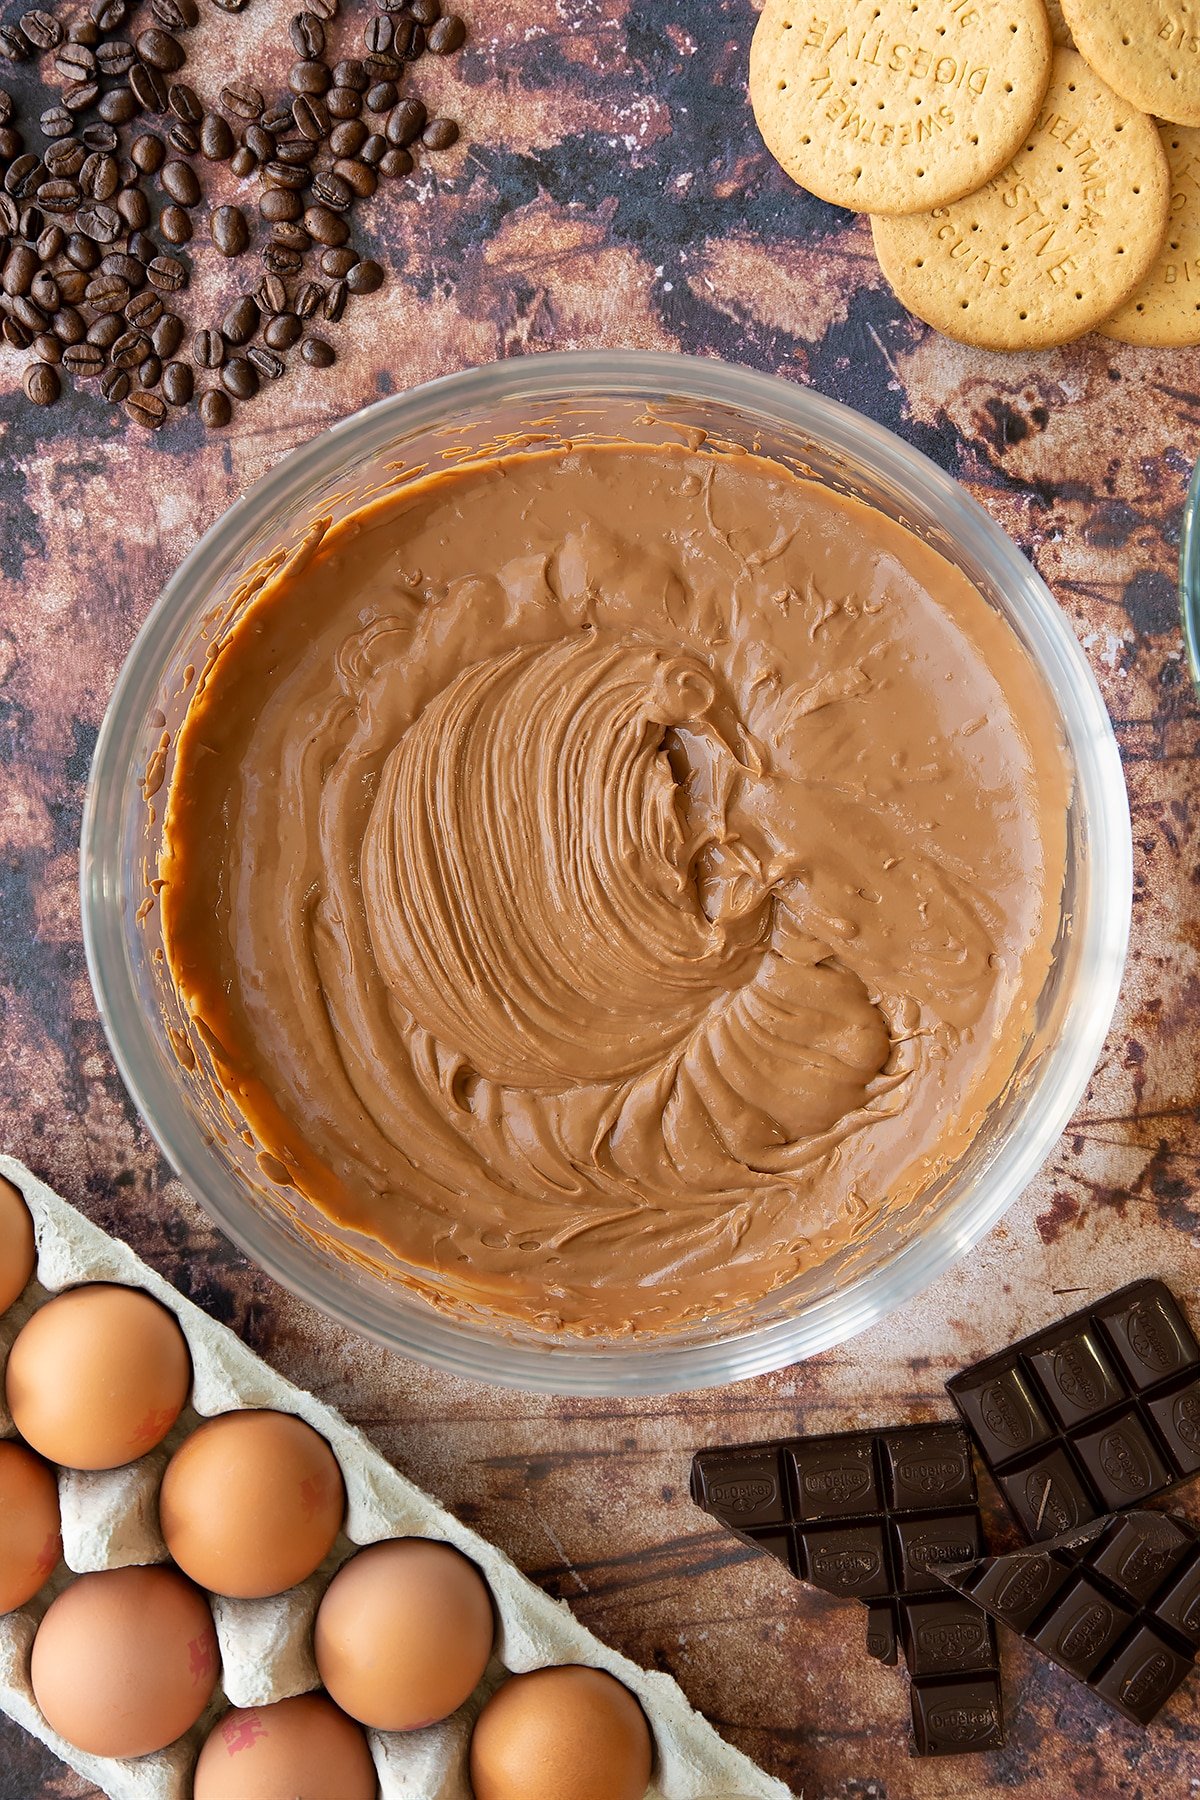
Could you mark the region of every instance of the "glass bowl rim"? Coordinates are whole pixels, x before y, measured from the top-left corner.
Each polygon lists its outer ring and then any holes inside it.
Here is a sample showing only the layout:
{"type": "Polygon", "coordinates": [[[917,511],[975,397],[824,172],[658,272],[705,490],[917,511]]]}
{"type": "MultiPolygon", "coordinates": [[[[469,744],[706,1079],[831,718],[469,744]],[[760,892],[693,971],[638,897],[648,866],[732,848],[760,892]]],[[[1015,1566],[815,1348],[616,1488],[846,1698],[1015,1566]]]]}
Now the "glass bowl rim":
{"type": "Polygon", "coordinates": [[[1125,958],[1132,904],[1132,842],[1126,790],[1112,725],[1086,655],[1042,578],[1008,535],[958,482],[889,429],[814,390],[731,363],[670,353],[608,350],[537,353],[443,376],[375,402],[288,452],[214,521],[169,579],[137,633],[116,681],[97,740],[83,808],[80,874],[84,947],[91,984],[111,1052],[141,1117],[178,1178],[222,1232],[280,1284],[344,1326],[392,1349],[450,1373],[533,1392],[601,1396],[688,1392],[747,1379],[840,1344],[921,1292],[995,1224],[1040,1168],[1078,1103],[1098,1058],[1115,1006],[1125,958]],[[376,455],[401,432],[451,424],[458,410],[521,400],[568,402],[578,397],[715,403],[799,433],[921,502],[960,543],[970,540],[978,559],[1036,632],[1043,677],[1051,681],[1043,656],[1051,651],[1062,682],[1052,682],[1059,711],[1070,722],[1077,791],[1082,788],[1094,878],[1087,922],[1090,979],[1082,1027],[1050,1052],[1057,1080],[1036,1079],[1020,1129],[944,1216],[842,1290],[807,1305],[796,1317],[740,1330],[702,1345],[636,1340],[595,1348],[579,1341],[536,1343],[473,1330],[418,1301],[385,1318],[367,1290],[338,1287],[329,1271],[235,1192],[217,1194],[199,1167],[202,1133],[170,1116],[184,1110],[157,1075],[150,1030],[137,999],[124,936],[119,834],[112,830],[131,771],[137,768],[140,735],[180,621],[205,593],[205,579],[272,517],[323,481],[376,455]]]}

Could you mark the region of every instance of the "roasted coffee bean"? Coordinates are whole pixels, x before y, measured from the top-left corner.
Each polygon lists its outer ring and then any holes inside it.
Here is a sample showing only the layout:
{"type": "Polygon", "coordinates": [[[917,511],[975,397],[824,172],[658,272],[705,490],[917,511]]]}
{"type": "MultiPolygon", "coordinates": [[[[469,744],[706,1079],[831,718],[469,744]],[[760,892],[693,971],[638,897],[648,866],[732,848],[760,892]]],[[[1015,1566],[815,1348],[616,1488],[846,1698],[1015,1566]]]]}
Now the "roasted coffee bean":
{"type": "Polygon", "coordinates": [[[314,368],[325,368],[331,366],[335,360],[335,351],[328,341],[319,337],[309,337],[303,344],[301,354],[304,361],[314,368]]]}
{"type": "Polygon", "coordinates": [[[466,28],[461,18],[455,15],[445,15],[433,23],[426,36],[426,48],[434,55],[448,55],[458,50],[465,41],[466,28]]]}
{"type": "Polygon", "coordinates": [[[233,302],[222,319],[221,332],[227,343],[239,347],[249,342],[259,327],[260,315],[258,306],[252,297],[243,295],[233,302]]]}
{"type": "Polygon", "coordinates": [[[258,119],[263,111],[264,99],[261,91],[251,85],[238,82],[229,84],[222,88],[220,96],[221,103],[226,112],[230,112],[243,119],[252,120],[258,119]]]}
{"type": "Polygon", "coordinates": [[[70,137],[50,144],[45,151],[44,164],[49,174],[56,178],[71,178],[78,174],[88,154],[88,150],[78,138],[70,137]]]}
{"type": "Polygon", "coordinates": [[[110,350],[110,361],[115,365],[131,370],[137,368],[153,350],[148,335],[138,329],[127,329],[113,343],[110,350]]]}
{"type": "Polygon", "coordinates": [[[202,329],[196,333],[192,341],[191,351],[193,359],[199,367],[217,369],[223,364],[226,354],[226,342],[220,330],[202,329]]]}
{"type": "Polygon", "coordinates": [[[198,204],[201,197],[200,185],[195,172],[189,164],[179,160],[172,159],[165,162],[159,174],[160,185],[171,200],[183,206],[190,207],[198,204]]]}
{"type": "Polygon", "coordinates": [[[308,183],[308,172],[305,165],[297,164],[289,164],[274,159],[263,166],[263,179],[268,185],[298,191],[303,189],[308,183]]]}
{"type": "Polygon", "coordinates": [[[122,220],[115,208],[103,202],[90,202],[79,207],[75,215],[75,223],[78,229],[99,244],[110,244],[121,234],[122,220]]]}
{"type": "Polygon", "coordinates": [[[59,139],[69,136],[74,129],[74,116],[65,108],[57,105],[46,109],[40,116],[39,124],[43,136],[52,139],[59,139]]]}
{"type": "Polygon", "coordinates": [[[379,133],[370,133],[358,150],[358,159],[369,167],[378,166],[389,148],[387,137],[379,133]]]}
{"type": "Polygon", "coordinates": [[[85,340],[79,343],[65,347],[63,355],[63,365],[75,379],[85,381],[97,378],[101,373],[105,364],[105,358],[102,349],[85,340]]]}
{"type": "Polygon", "coordinates": [[[194,89],[187,82],[178,82],[171,85],[168,90],[168,103],[171,113],[184,124],[198,125],[204,117],[204,109],[194,89]]]}
{"type": "Polygon", "coordinates": [[[368,52],[372,54],[385,54],[391,52],[395,36],[395,28],[391,19],[385,14],[377,14],[364,26],[363,37],[368,52]]]}
{"type": "Polygon", "coordinates": [[[118,148],[118,134],[116,129],[109,123],[92,121],[81,128],[80,136],[89,151],[113,154],[118,148]]]}
{"type": "Polygon", "coordinates": [[[55,68],[65,81],[75,82],[92,78],[97,65],[94,50],[84,43],[72,40],[64,43],[55,56],[55,68]]]}
{"type": "Polygon", "coordinates": [[[27,60],[33,53],[32,47],[18,26],[0,25],[0,59],[15,63],[27,60]]]}
{"type": "Polygon", "coordinates": [[[293,135],[277,141],[275,154],[277,160],[290,166],[306,167],[314,161],[318,147],[316,143],[301,136],[293,135]]]}
{"type": "Polygon", "coordinates": [[[351,206],[354,196],[353,189],[341,176],[331,171],[321,171],[313,179],[311,185],[312,197],[319,206],[338,212],[347,210],[351,206]]]}
{"type": "Polygon", "coordinates": [[[130,327],[148,333],[163,315],[163,304],[158,294],[150,290],[135,294],[125,309],[125,316],[130,327]]]}
{"type": "Polygon", "coordinates": [[[13,104],[11,95],[6,90],[0,90],[0,126],[7,126],[11,122],[13,115],[13,104]]]}
{"type": "Polygon", "coordinates": [[[67,307],[74,307],[84,298],[88,277],[84,271],[69,266],[59,270],[56,276],[61,298],[67,307]]]}
{"type": "Polygon", "coordinates": [[[10,194],[0,191],[0,233],[7,235],[14,235],[19,234],[20,208],[10,194]]]}
{"type": "Polygon", "coordinates": [[[312,12],[304,11],[293,17],[289,25],[289,33],[293,46],[300,57],[317,60],[324,55],[326,40],[324,25],[312,12]]]}
{"type": "Polygon", "coordinates": [[[120,314],[132,296],[131,285],[119,275],[98,274],[88,283],[85,296],[88,305],[99,315],[113,315],[120,314]]]}
{"type": "Polygon", "coordinates": [[[59,20],[52,14],[39,8],[24,12],[19,21],[20,29],[31,45],[42,51],[54,50],[62,42],[63,30],[59,20]]]}
{"type": "Polygon", "coordinates": [[[92,0],[90,11],[91,20],[101,32],[110,33],[120,29],[128,16],[128,7],[127,0],[92,0]]]}
{"type": "Polygon", "coordinates": [[[130,253],[119,251],[111,251],[103,257],[99,266],[99,275],[116,277],[126,282],[132,293],[140,289],[145,285],[145,267],[141,259],[130,253]]]}
{"type": "Polygon", "coordinates": [[[260,216],[269,224],[296,219],[303,213],[303,203],[298,192],[288,189],[273,187],[264,190],[259,201],[260,216]]]}
{"type": "Polygon", "coordinates": [[[160,395],[139,389],[131,392],[124,403],[124,409],[128,417],[135,423],[149,430],[155,430],[161,427],[166,417],[167,409],[166,404],[160,395]]]}
{"type": "Polygon", "coordinates": [[[23,380],[25,394],[32,403],[40,407],[49,406],[57,400],[61,391],[61,382],[56,368],[45,361],[35,361],[27,367],[23,380]]]}
{"type": "Polygon", "coordinates": [[[354,89],[336,86],[331,88],[325,97],[325,102],[332,120],[341,121],[352,121],[358,119],[363,107],[363,95],[354,89]]]}
{"type": "Polygon", "coordinates": [[[42,182],[37,191],[38,203],[44,212],[57,215],[74,212],[80,201],[81,195],[79,185],[74,181],[62,179],[42,182]]]}
{"type": "MultiPolygon", "coordinates": [[[[366,199],[373,195],[377,187],[376,173],[360,162],[348,159],[340,159],[334,165],[333,174],[345,182],[355,196],[366,199]]],[[[389,155],[407,156],[406,152],[389,151],[389,155]]]]}
{"type": "Polygon", "coordinates": [[[323,273],[333,279],[342,279],[359,259],[358,255],[351,247],[325,249],[321,257],[321,268],[323,273]]]}
{"type": "Polygon", "coordinates": [[[292,130],[292,103],[288,102],[266,108],[258,122],[274,136],[292,130]]]}
{"type": "Polygon", "coordinates": [[[181,156],[192,157],[199,151],[199,134],[196,127],[176,120],[169,127],[167,133],[168,144],[181,156]]]}
{"type": "Polygon", "coordinates": [[[9,303],[11,316],[17,319],[32,336],[45,330],[50,322],[44,309],[40,307],[27,295],[14,297],[9,303]]]}
{"type": "MultiPolygon", "coordinates": [[[[277,249],[293,252],[301,256],[311,247],[311,239],[303,224],[298,221],[283,221],[273,226],[271,242],[277,249]]],[[[294,271],[286,270],[279,272],[288,273],[294,271]]]]}
{"type": "Polygon", "coordinates": [[[163,368],[161,359],[156,355],[152,353],[137,366],[136,372],[138,381],[144,389],[152,389],[157,386],[162,376],[163,368]]]}
{"type": "Polygon", "coordinates": [[[182,44],[171,34],[155,26],[140,33],[136,41],[137,52],[142,62],[164,73],[173,73],[182,67],[186,59],[182,44]]]}
{"type": "Polygon", "coordinates": [[[127,74],[135,64],[137,57],[133,45],[124,39],[113,39],[98,45],[96,52],[97,66],[103,74],[111,78],[118,78],[127,74]]]}
{"type": "Polygon", "coordinates": [[[114,404],[120,404],[130,392],[132,384],[128,372],[121,368],[108,367],[101,376],[99,383],[100,392],[105,400],[114,404]]]}
{"type": "Polygon", "coordinates": [[[94,200],[107,201],[117,192],[119,185],[118,165],[115,156],[102,152],[91,152],[79,170],[78,179],[79,188],[86,197],[94,200]]]}
{"type": "Polygon", "coordinates": [[[390,147],[379,162],[379,175],[391,179],[408,175],[414,166],[413,157],[409,151],[390,147]]]}
{"type": "Polygon", "coordinates": [[[231,171],[239,181],[248,179],[258,167],[258,159],[250,149],[243,145],[236,148],[230,162],[231,171]]]}
{"type": "Polygon", "coordinates": [[[201,122],[199,141],[200,151],[207,160],[219,162],[228,160],[235,150],[235,139],[227,120],[221,114],[210,112],[205,114],[201,122]]]}
{"type": "Polygon", "coordinates": [[[335,64],[332,71],[334,88],[345,87],[362,93],[366,91],[370,84],[364,64],[360,59],[345,59],[335,64]]]}
{"type": "Polygon", "coordinates": [[[44,264],[52,262],[62,253],[66,240],[65,232],[62,227],[55,222],[47,225],[38,238],[36,244],[37,255],[44,264]]]}
{"type": "Polygon", "coordinates": [[[95,105],[100,95],[99,84],[94,80],[70,84],[62,91],[62,104],[75,114],[82,114],[95,105]]]}
{"type": "Polygon", "coordinates": [[[195,0],[151,0],[151,9],[157,21],[166,31],[176,33],[192,28],[198,23],[199,9],[195,0]]]}
{"type": "Polygon", "coordinates": [[[441,16],[441,9],[439,0],[406,0],[405,8],[419,23],[427,28],[437,22],[441,16]]]}
{"type": "Polygon", "coordinates": [[[347,288],[350,293],[356,295],[366,295],[377,291],[382,285],[385,278],[385,271],[377,261],[370,259],[365,259],[358,262],[345,278],[347,288]]]}
{"type": "Polygon", "coordinates": [[[314,14],[320,21],[327,25],[338,15],[339,7],[339,0],[308,0],[307,10],[314,14]]]}
{"type": "Polygon", "coordinates": [[[332,80],[330,68],[322,60],[306,59],[294,63],[288,74],[288,86],[294,94],[323,95],[331,85],[332,80]]]}
{"type": "Polygon", "coordinates": [[[428,148],[435,151],[445,150],[458,141],[460,130],[457,123],[445,117],[439,117],[430,121],[422,134],[422,143],[428,148]]]}
{"type": "Polygon", "coordinates": [[[116,208],[127,227],[132,231],[143,231],[148,227],[150,220],[150,210],[149,203],[144,193],[138,188],[122,189],[116,200],[116,208]]]}
{"type": "Polygon", "coordinates": [[[63,344],[53,332],[42,332],[33,341],[32,348],[35,356],[41,361],[55,365],[61,363],[63,344]]]}
{"type": "Polygon", "coordinates": [[[56,313],[61,304],[61,294],[54,276],[47,270],[43,268],[34,276],[30,290],[30,296],[35,303],[51,314],[56,313]]]}
{"type": "Polygon", "coordinates": [[[271,349],[260,346],[254,346],[247,353],[247,360],[262,378],[273,380],[281,378],[285,372],[286,366],[281,356],[271,349]]]}
{"type": "Polygon", "coordinates": [[[65,35],[69,41],[94,50],[100,41],[101,35],[100,29],[90,16],[78,16],[70,21],[65,35]]]}
{"type": "Polygon", "coordinates": [[[27,243],[34,244],[44,229],[47,222],[43,212],[35,203],[27,202],[20,206],[18,225],[19,234],[27,243]]]}
{"type": "Polygon", "coordinates": [[[246,0],[213,0],[213,3],[218,6],[222,10],[229,13],[236,13],[242,11],[246,3],[246,0]]]}
{"type": "Polygon", "coordinates": [[[17,349],[22,350],[27,349],[32,341],[30,333],[14,318],[10,316],[5,316],[0,326],[5,342],[17,349]]]}
{"type": "Polygon", "coordinates": [[[142,133],[134,139],[130,151],[132,161],[140,172],[148,174],[156,173],[162,166],[165,156],[165,150],[162,140],[151,133],[142,133]]]}
{"type": "Polygon", "coordinates": [[[81,233],[75,231],[68,238],[64,253],[74,267],[86,273],[95,269],[99,264],[101,253],[98,247],[81,233]]]}
{"type": "Polygon", "coordinates": [[[239,356],[231,359],[222,366],[220,378],[228,393],[240,400],[248,400],[257,393],[259,385],[258,373],[247,359],[239,356]]]}
{"type": "Polygon", "coordinates": [[[280,277],[267,272],[261,279],[256,289],[254,298],[262,313],[274,315],[286,312],[288,299],[286,285],[280,277]]]}
{"type": "Polygon", "coordinates": [[[167,98],[167,86],[162,74],[158,70],[143,62],[138,62],[129,73],[129,85],[139,104],[146,112],[161,113],[166,110],[167,98]]]}
{"type": "Polygon", "coordinates": [[[98,111],[102,120],[111,125],[116,126],[129,123],[140,110],[138,102],[131,88],[127,86],[120,86],[103,95],[98,103],[98,111]]]}
{"type": "Polygon", "coordinates": [[[325,206],[315,205],[307,208],[303,216],[303,226],[314,242],[327,247],[338,247],[344,244],[349,236],[349,227],[344,217],[325,206]]]}
{"type": "Polygon", "coordinates": [[[186,209],[171,203],[162,209],[160,216],[159,227],[161,234],[170,245],[177,247],[191,241],[194,229],[192,220],[186,209]]]}
{"type": "Polygon", "coordinates": [[[265,342],[272,350],[285,351],[293,346],[301,338],[303,327],[301,320],[291,313],[282,312],[268,320],[264,333],[265,342]]]}
{"type": "Polygon", "coordinates": [[[425,106],[417,99],[409,98],[400,102],[388,117],[385,128],[385,134],[390,145],[400,148],[406,148],[418,138],[426,127],[428,120],[425,106]]]}
{"type": "Polygon", "coordinates": [[[231,402],[227,394],[218,389],[210,389],[202,395],[199,404],[199,413],[204,424],[209,428],[218,429],[228,425],[232,414],[231,402]]]}
{"type": "Polygon", "coordinates": [[[170,405],[180,407],[187,405],[192,398],[194,390],[194,378],[192,369],[188,364],[178,361],[169,361],[162,370],[162,390],[165,398],[170,405]]]}
{"type": "Polygon", "coordinates": [[[415,61],[423,54],[426,42],[425,31],[411,16],[404,16],[397,21],[393,47],[396,55],[406,61],[415,61]]]}
{"type": "Polygon", "coordinates": [[[0,161],[7,162],[20,154],[24,147],[24,141],[20,132],[13,127],[0,127],[0,161]]]}
{"type": "Polygon", "coordinates": [[[398,89],[393,81],[376,82],[367,92],[365,98],[366,109],[374,113],[388,113],[398,100],[398,89]]]}
{"type": "Polygon", "coordinates": [[[368,135],[366,127],[357,117],[340,121],[334,125],[329,137],[329,149],[336,158],[350,158],[355,156],[368,135]]]}
{"type": "Polygon", "coordinates": [[[18,200],[29,197],[44,177],[46,167],[36,155],[27,151],[13,161],[5,173],[4,180],[4,190],[18,200]]]}
{"type": "Polygon", "coordinates": [[[11,297],[28,293],[39,266],[36,254],[28,244],[20,243],[11,247],[0,274],[0,286],[5,294],[11,297]]]}
{"type": "Polygon", "coordinates": [[[106,355],[111,346],[123,333],[125,329],[124,321],[120,314],[110,313],[95,319],[87,328],[84,341],[106,355]]]}
{"type": "Polygon", "coordinates": [[[154,258],[147,267],[147,276],[151,283],[161,291],[170,293],[177,292],[187,285],[188,275],[186,267],[179,259],[164,254],[154,258]]]}
{"type": "Polygon", "coordinates": [[[321,306],[326,297],[325,289],[318,283],[309,281],[304,283],[298,288],[293,301],[293,311],[302,321],[311,318],[321,306]]]}
{"type": "Polygon", "coordinates": [[[252,124],[245,129],[242,135],[242,141],[260,162],[267,162],[275,155],[275,136],[259,124],[252,124]]]}
{"type": "Polygon", "coordinates": [[[249,231],[245,215],[239,207],[232,205],[225,205],[218,208],[210,215],[209,226],[211,239],[222,255],[231,258],[242,254],[249,245],[249,231]]]}
{"type": "Polygon", "coordinates": [[[321,309],[323,317],[330,322],[337,322],[343,315],[348,297],[347,279],[342,279],[334,282],[325,294],[321,309]]]}
{"type": "Polygon", "coordinates": [[[329,134],[332,121],[327,105],[320,97],[301,95],[296,98],[291,109],[295,129],[302,137],[317,143],[329,134]]]}
{"type": "Polygon", "coordinates": [[[174,356],[183,341],[183,323],[179,316],[171,312],[164,312],[151,331],[151,339],[155,353],[165,360],[174,356]]]}

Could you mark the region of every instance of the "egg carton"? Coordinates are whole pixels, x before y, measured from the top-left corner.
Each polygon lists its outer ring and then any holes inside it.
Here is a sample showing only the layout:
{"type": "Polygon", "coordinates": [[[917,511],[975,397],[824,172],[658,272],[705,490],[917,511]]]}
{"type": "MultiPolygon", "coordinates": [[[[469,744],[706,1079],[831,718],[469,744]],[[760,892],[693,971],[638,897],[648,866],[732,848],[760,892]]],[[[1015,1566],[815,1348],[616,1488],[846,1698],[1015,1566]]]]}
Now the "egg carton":
{"type": "Polygon", "coordinates": [[[498,1624],[494,1655],[477,1692],[442,1724],[411,1733],[368,1732],[382,1800],[471,1800],[466,1754],[474,1718],[507,1674],[576,1662],[609,1671],[638,1697],[650,1723],[656,1746],[654,1778],[645,1800],[789,1800],[790,1790],[721,1739],[668,1675],[644,1670],[600,1641],[577,1621],[565,1603],[548,1597],[502,1554],[396,1471],[366,1438],[333,1410],[287,1381],[145,1265],[129,1248],[100,1230],[15,1160],[0,1155],[0,1172],[21,1190],[34,1219],[38,1250],[36,1278],[0,1322],[0,1437],[15,1431],[3,1401],[3,1371],[12,1341],[29,1316],[56,1292],[85,1281],[108,1281],[142,1288],[174,1312],[188,1342],[195,1374],[190,1404],[162,1445],[130,1465],[103,1472],[58,1471],[65,1563],[32,1604],[0,1617],[0,1708],[114,1800],[188,1800],[197,1748],[226,1706],[255,1707],[316,1689],[320,1684],[310,1645],[317,1602],[335,1571],[356,1548],[396,1536],[421,1536],[449,1542],[479,1566],[492,1591],[498,1624]],[[222,1656],[222,1680],[206,1713],[190,1733],[159,1753],[136,1759],[103,1758],[76,1750],[55,1733],[37,1708],[30,1681],[30,1652],[38,1624],[52,1598],[78,1573],[168,1561],[158,1522],[158,1489],[169,1456],[200,1419],[242,1407],[294,1412],[327,1439],[342,1466],[348,1500],[343,1530],[321,1569],[302,1585],[264,1601],[210,1597],[222,1656]]]}

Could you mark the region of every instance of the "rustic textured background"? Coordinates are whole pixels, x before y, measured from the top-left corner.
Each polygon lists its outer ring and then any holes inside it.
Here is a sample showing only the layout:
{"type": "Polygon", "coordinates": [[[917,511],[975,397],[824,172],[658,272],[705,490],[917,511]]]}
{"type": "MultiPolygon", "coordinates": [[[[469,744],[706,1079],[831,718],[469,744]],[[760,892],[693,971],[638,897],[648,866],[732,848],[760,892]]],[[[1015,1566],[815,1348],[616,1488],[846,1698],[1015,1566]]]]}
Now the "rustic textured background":
{"type": "MultiPolygon", "coordinates": [[[[1181,1800],[1200,1792],[1200,1680],[1176,1700],[1147,1737],[1119,1721],[1043,1662],[1006,1643],[1009,1747],[987,1759],[911,1761],[903,1676],[865,1659],[862,1615],[808,1592],[710,1527],[685,1496],[689,1452],[700,1443],[945,1414],[942,1380],[955,1368],[1135,1273],[1166,1274],[1199,1313],[1197,1118],[1200,1087],[1200,715],[1182,664],[1173,593],[1180,505],[1200,436],[1200,355],[1124,351],[1097,339],[1027,360],[966,352],[906,318],[878,276],[867,228],[793,188],[761,149],[744,96],[751,0],[462,0],[473,38],[456,61],[417,79],[464,120],[464,143],[418,180],[365,209],[364,227],[395,276],[337,330],[338,367],[287,378],[240,413],[235,430],[206,440],[193,419],[150,439],[88,396],[37,414],[20,397],[18,359],[0,351],[0,1009],[0,1140],[285,1372],[340,1407],[403,1469],[495,1541],[602,1635],[642,1661],[668,1669],[722,1730],[809,1800],[963,1800],[1004,1795],[1181,1800]],[[1084,642],[1115,719],[1129,779],[1137,859],[1133,944],[1122,1007],[1087,1098],[1048,1168],[989,1241],[920,1300],[836,1353],[725,1392],[641,1404],[552,1402],[447,1379],[374,1350],[290,1299],[223,1242],[164,1167],[121,1089],[98,1026],[80,949],[76,843],[89,756],[114,675],[166,575],[233,498],[294,444],[379,394],[494,357],[612,344],[684,350],[739,360],[820,389],[880,419],[959,477],[1031,554],[1084,642]]],[[[0,1727],[0,1800],[75,1800],[91,1791],[11,1726],[0,1727]]],[[[254,0],[239,18],[212,13],[205,29],[216,62],[248,73],[291,9],[283,0],[254,0]]],[[[345,0],[346,34],[370,14],[363,0],[345,0]]]]}

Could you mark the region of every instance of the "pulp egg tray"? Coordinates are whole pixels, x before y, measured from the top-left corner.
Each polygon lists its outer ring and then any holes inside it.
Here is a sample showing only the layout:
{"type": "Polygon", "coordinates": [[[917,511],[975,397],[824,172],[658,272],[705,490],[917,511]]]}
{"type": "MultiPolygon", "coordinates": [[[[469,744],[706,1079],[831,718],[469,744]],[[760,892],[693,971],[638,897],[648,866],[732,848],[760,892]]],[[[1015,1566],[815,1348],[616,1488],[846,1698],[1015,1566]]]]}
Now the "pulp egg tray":
{"type": "MultiPolygon", "coordinates": [[[[478,1566],[490,1586],[498,1621],[494,1655],[477,1692],[442,1724],[410,1733],[368,1733],[382,1800],[471,1800],[466,1755],[472,1724],[482,1704],[509,1673],[571,1662],[608,1670],[639,1698],[657,1746],[654,1779],[645,1800],[788,1800],[789,1790],[728,1744],[694,1711],[670,1676],[644,1670],[602,1643],[576,1620],[566,1605],[547,1596],[502,1554],[396,1471],[365,1437],[331,1409],[279,1376],[224,1326],[213,1321],[144,1264],[128,1247],[98,1229],[15,1160],[0,1155],[0,1172],[21,1190],[34,1219],[38,1250],[36,1278],[0,1321],[0,1376],[13,1339],[30,1314],[58,1290],[97,1279],[142,1288],[175,1313],[189,1345],[195,1375],[190,1403],[162,1445],[134,1463],[104,1472],[58,1471],[65,1562],[33,1603],[0,1618],[0,1708],[114,1800],[189,1800],[195,1755],[214,1720],[226,1706],[253,1707],[316,1689],[320,1685],[310,1643],[318,1599],[338,1566],[358,1547],[395,1536],[423,1536],[451,1543],[478,1566]],[[237,1408],[272,1408],[300,1416],[327,1440],[340,1462],[349,1499],[343,1530],[317,1575],[277,1597],[249,1601],[210,1596],[222,1659],[222,1678],[210,1707],[190,1733],[159,1753],[136,1759],[103,1758],[75,1750],[51,1729],[37,1708],[29,1678],[31,1648],[37,1626],[51,1599],[78,1573],[168,1561],[157,1518],[157,1492],[169,1456],[200,1419],[237,1408]]],[[[0,1385],[0,1436],[14,1435],[0,1385]]]]}

